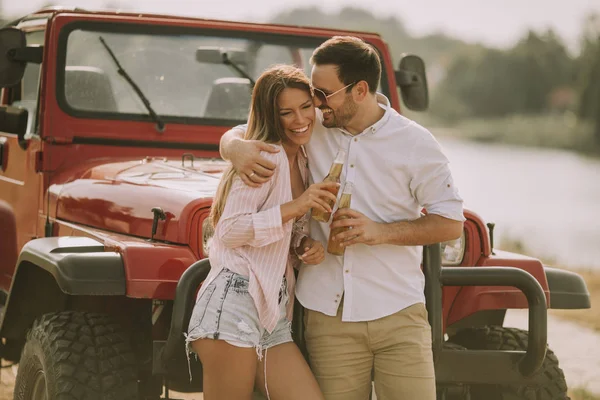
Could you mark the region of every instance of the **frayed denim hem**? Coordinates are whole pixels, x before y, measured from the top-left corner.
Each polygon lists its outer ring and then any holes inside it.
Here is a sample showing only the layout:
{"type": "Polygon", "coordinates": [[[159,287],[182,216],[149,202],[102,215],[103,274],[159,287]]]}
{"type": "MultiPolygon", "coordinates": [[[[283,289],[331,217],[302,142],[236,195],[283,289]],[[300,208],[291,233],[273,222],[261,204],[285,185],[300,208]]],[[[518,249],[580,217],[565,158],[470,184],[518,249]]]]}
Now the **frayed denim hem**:
{"type": "MultiPolygon", "coordinates": [[[[244,338],[226,334],[223,338],[223,332],[209,332],[197,329],[191,335],[183,331],[183,335],[185,339],[185,349],[188,365],[188,371],[191,383],[192,380],[191,363],[190,355],[193,354],[197,360],[198,356],[191,348],[190,343],[200,339],[206,339],[230,341],[241,342],[247,342],[244,338]],[[218,335],[218,339],[214,337],[218,335]]],[[[248,343],[250,346],[255,348],[258,360],[262,362],[264,347],[258,343],[256,344],[248,343]]]]}

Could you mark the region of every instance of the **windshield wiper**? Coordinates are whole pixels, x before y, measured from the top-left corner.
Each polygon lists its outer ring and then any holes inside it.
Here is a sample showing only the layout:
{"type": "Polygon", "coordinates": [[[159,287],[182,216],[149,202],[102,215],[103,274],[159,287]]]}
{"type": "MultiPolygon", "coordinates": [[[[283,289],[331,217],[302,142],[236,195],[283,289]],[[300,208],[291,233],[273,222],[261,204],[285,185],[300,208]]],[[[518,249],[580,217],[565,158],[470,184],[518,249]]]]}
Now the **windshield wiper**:
{"type": "Polygon", "coordinates": [[[162,133],[165,129],[165,124],[164,122],[153,109],[149,101],[137,84],[133,80],[129,74],[124,70],[116,57],[111,49],[105,41],[102,36],[98,36],[100,41],[111,57],[117,67],[118,72],[129,84],[134,90],[148,111],[149,115],[156,124],[156,128],[158,132],[162,133]]]}
{"type": "Polygon", "coordinates": [[[229,66],[233,69],[242,77],[248,79],[250,83],[252,88],[255,86],[255,82],[253,78],[240,67],[230,59],[227,53],[228,52],[222,52],[221,57],[222,55],[222,60],[223,64],[229,66]]]}

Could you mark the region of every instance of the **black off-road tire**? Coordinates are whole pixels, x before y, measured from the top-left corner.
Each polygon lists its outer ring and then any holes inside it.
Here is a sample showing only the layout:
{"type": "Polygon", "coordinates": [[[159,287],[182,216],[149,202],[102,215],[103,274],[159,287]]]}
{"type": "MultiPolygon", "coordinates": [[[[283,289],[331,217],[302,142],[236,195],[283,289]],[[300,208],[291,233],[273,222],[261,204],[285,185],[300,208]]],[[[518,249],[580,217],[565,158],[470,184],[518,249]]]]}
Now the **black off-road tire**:
{"type": "Polygon", "coordinates": [[[26,343],[23,349],[15,384],[14,400],[138,400],[138,390],[136,361],[127,336],[119,326],[110,320],[106,315],[68,311],[52,314],[47,314],[36,320],[28,334],[26,343]]]}
{"type": "MultiPolygon", "coordinates": [[[[544,383],[538,387],[531,387],[511,385],[472,385],[471,390],[471,400],[569,400],[567,393],[567,386],[563,371],[560,367],[556,356],[548,347],[545,359],[539,373],[543,375],[544,383]]],[[[449,341],[471,350],[526,350],[528,341],[528,332],[520,329],[497,326],[487,326],[476,328],[468,328],[461,330],[451,337],[449,341]]]]}
{"type": "MultiPolygon", "coordinates": [[[[452,385],[448,387],[436,385],[436,400],[466,400],[468,395],[469,387],[466,385],[459,384],[461,385],[452,385]]],[[[448,351],[462,351],[466,350],[464,347],[447,341],[443,343],[443,350],[448,351]]]]}

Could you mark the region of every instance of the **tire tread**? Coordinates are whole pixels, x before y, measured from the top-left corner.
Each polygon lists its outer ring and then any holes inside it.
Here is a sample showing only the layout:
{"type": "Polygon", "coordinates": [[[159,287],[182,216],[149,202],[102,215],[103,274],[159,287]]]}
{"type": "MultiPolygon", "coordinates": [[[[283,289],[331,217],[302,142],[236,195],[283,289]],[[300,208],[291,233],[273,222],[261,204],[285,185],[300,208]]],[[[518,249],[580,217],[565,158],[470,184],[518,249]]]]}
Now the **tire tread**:
{"type": "MultiPolygon", "coordinates": [[[[480,393],[489,392],[490,389],[508,394],[510,399],[545,400],[569,400],[567,393],[567,386],[563,371],[559,366],[558,359],[552,350],[547,348],[546,357],[539,373],[545,375],[547,384],[533,388],[525,386],[509,385],[505,386],[491,385],[478,385],[473,392],[480,393]]],[[[528,343],[528,332],[520,329],[500,326],[486,326],[482,327],[463,329],[449,339],[452,343],[457,344],[471,350],[526,350],[528,343]]],[[[491,393],[485,397],[481,396],[473,396],[473,400],[484,399],[496,399],[491,393]]]]}
{"type": "MultiPolygon", "coordinates": [[[[27,336],[27,342],[23,350],[22,363],[35,353],[35,348],[40,349],[43,354],[34,354],[43,358],[46,365],[47,383],[50,398],[58,400],[137,400],[137,377],[135,356],[129,344],[128,339],[118,324],[114,323],[107,315],[69,311],[44,315],[35,321],[27,336]]],[[[28,377],[20,374],[21,366],[17,375],[16,387],[24,394],[28,377]]],[[[15,399],[22,399],[15,389],[15,399]]]]}

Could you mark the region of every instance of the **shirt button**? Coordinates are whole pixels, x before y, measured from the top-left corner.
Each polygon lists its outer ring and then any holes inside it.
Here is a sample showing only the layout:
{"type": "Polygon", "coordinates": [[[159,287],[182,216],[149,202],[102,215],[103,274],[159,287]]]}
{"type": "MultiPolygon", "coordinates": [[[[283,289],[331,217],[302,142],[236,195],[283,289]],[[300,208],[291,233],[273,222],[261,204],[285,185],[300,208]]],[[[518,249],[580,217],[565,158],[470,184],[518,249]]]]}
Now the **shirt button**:
{"type": "Polygon", "coordinates": [[[358,140],[358,138],[354,138],[354,141],[357,142],[358,140]]]}
{"type": "Polygon", "coordinates": [[[336,303],[339,301],[337,300],[333,301],[336,303]]]}
{"type": "Polygon", "coordinates": [[[351,164],[351,168],[354,168],[354,164],[351,164]]]}
{"type": "Polygon", "coordinates": [[[341,296],[338,294],[335,296],[339,298],[341,296]]]}
{"type": "Polygon", "coordinates": [[[347,273],[349,273],[349,270],[347,269],[344,271],[347,273]]]}

